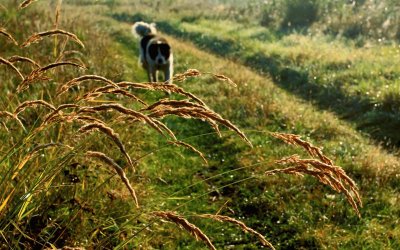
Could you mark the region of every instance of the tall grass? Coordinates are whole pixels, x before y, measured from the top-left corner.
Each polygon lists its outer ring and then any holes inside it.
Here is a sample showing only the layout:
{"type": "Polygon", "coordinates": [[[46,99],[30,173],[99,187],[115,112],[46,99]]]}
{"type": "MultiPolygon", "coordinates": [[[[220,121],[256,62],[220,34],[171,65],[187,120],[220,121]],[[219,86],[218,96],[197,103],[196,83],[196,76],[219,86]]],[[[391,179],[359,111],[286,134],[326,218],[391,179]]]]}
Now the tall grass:
{"type": "MultiPolygon", "coordinates": [[[[83,38],[58,24],[61,7],[60,0],[55,12],[56,29],[45,29],[29,36],[22,44],[21,34],[9,32],[20,22],[17,7],[28,11],[33,1],[24,1],[20,7],[10,4],[5,7],[16,13],[2,33],[13,47],[6,47],[4,58],[0,57],[0,64],[6,67],[3,81],[9,91],[2,97],[4,101],[0,117],[3,127],[0,133],[3,143],[0,147],[0,188],[3,192],[0,197],[0,229],[1,247],[18,248],[34,248],[61,247],[72,244],[76,246],[138,247],[135,239],[146,239],[144,232],[159,220],[172,222],[202,241],[211,249],[215,248],[210,238],[198,227],[174,211],[160,211],[159,206],[145,195],[151,195],[146,178],[146,169],[141,169],[141,161],[144,155],[153,153],[157,148],[149,149],[143,134],[152,134],[148,138],[185,147],[206,159],[198,149],[184,141],[180,141],[165,121],[171,116],[199,120],[208,123],[215,133],[221,135],[220,126],[230,130],[251,147],[253,143],[237,126],[209,108],[200,98],[178,86],[169,82],[161,83],[138,82],[95,74],[97,65],[90,64],[91,58],[68,56],[80,54],[78,50],[85,47],[83,38]],[[124,198],[118,212],[99,208],[106,203],[105,193],[112,202],[116,195],[129,194],[130,199],[124,198]],[[97,217],[113,220],[128,218],[124,229],[117,228],[112,229],[97,217]],[[73,227],[83,227],[79,234],[73,227]],[[166,91],[172,93],[167,99],[164,95],[166,91]]],[[[311,159],[301,159],[297,156],[285,157],[275,163],[291,166],[266,171],[266,176],[280,173],[311,176],[345,196],[357,215],[361,215],[358,209],[362,204],[355,182],[318,148],[294,135],[286,134],[271,134],[287,143],[299,146],[310,154],[311,159]]],[[[222,215],[200,214],[190,211],[187,215],[216,220],[237,225],[244,231],[256,235],[262,244],[273,249],[273,245],[261,234],[237,219],[222,215]]],[[[185,81],[189,78],[199,78],[204,74],[194,68],[174,76],[174,83],[185,81]]],[[[220,81],[235,85],[231,79],[224,75],[205,73],[220,81]]],[[[44,12],[40,6],[31,13],[38,15],[44,12]]],[[[54,24],[40,24],[41,28],[54,24]]]]}

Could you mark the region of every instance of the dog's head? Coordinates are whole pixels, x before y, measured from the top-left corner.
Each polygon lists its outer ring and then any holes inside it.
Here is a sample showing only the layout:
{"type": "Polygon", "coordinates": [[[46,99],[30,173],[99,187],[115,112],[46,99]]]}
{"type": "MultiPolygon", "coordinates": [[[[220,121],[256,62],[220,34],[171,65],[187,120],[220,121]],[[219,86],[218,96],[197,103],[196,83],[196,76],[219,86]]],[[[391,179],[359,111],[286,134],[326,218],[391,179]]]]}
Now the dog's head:
{"type": "Polygon", "coordinates": [[[161,65],[168,64],[172,51],[171,53],[171,48],[167,41],[163,38],[157,37],[155,39],[154,37],[148,47],[148,52],[150,57],[156,64],[161,65]]]}

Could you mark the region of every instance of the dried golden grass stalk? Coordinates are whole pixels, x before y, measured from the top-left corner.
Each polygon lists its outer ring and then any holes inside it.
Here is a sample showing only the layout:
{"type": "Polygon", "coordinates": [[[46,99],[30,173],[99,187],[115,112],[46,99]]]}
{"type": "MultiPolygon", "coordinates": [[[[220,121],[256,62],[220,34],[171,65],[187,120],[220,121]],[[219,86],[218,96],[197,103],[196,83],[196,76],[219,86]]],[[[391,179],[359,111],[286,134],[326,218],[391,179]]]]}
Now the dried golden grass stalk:
{"type": "Polygon", "coordinates": [[[8,57],[8,61],[12,63],[15,62],[28,62],[34,65],[38,68],[42,67],[39,65],[41,64],[39,64],[33,60],[27,57],[18,56],[14,55],[16,56],[13,56],[9,58],[8,57]]]}
{"type": "Polygon", "coordinates": [[[228,77],[224,75],[219,74],[209,73],[210,74],[216,78],[221,81],[225,81],[229,83],[231,85],[235,87],[237,87],[237,84],[234,82],[228,77]]]}
{"type": "Polygon", "coordinates": [[[10,67],[20,76],[22,80],[24,80],[24,76],[22,74],[12,63],[5,59],[1,57],[0,58],[0,63],[4,64],[10,67]]]}
{"type": "Polygon", "coordinates": [[[123,88],[127,88],[129,87],[137,89],[144,89],[154,91],[162,91],[176,93],[187,97],[195,101],[204,106],[206,106],[206,105],[201,99],[190,93],[185,91],[181,88],[174,84],[156,83],[136,83],[128,82],[124,81],[126,82],[121,82],[117,84],[119,87],[123,88]]]}
{"type": "Polygon", "coordinates": [[[2,127],[3,126],[7,133],[9,132],[9,130],[6,124],[2,121],[1,122],[2,127]]]}
{"type": "Polygon", "coordinates": [[[57,96],[58,96],[65,92],[70,88],[74,86],[78,85],[82,82],[88,80],[102,81],[107,83],[112,86],[116,88],[114,89],[119,89],[119,86],[117,85],[112,81],[104,77],[95,75],[85,75],[78,77],[71,80],[61,86],[57,92],[57,96]]]}
{"type": "MultiPolygon", "coordinates": [[[[6,117],[16,120],[23,129],[25,130],[25,128],[23,124],[19,118],[15,115],[7,111],[0,111],[0,117],[6,117]]],[[[7,127],[6,128],[7,130],[7,127]]]]}
{"type": "Polygon", "coordinates": [[[152,119],[153,122],[159,127],[168,133],[172,139],[177,140],[177,137],[176,139],[175,135],[165,124],[160,121],[156,119],[152,119]]]}
{"type": "Polygon", "coordinates": [[[13,38],[13,36],[4,29],[2,28],[0,28],[0,34],[6,37],[10,40],[16,45],[18,45],[17,41],[13,38]]]}
{"type": "MultiPolygon", "coordinates": [[[[206,106],[196,103],[191,102],[187,100],[176,100],[166,99],[162,99],[145,108],[141,109],[141,111],[148,111],[155,110],[161,106],[168,106],[177,108],[180,107],[192,107],[205,109],[209,110],[208,109],[206,106]]],[[[162,108],[163,107],[159,108],[162,109],[162,108]]]]}
{"type": "Polygon", "coordinates": [[[208,122],[212,127],[220,138],[222,137],[222,135],[219,129],[219,128],[218,124],[214,121],[212,120],[208,120],[208,122]]]}
{"type": "Polygon", "coordinates": [[[64,109],[71,108],[79,108],[80,106],[76,104],[72,103],[66,103],[68,104],[63,104],[57,107],[56,111],[60,111],[64,109]]]}
{"type": "Polygon", "coordinates": [[[330,165],[333,165],[333,161],[327,157],[323,154],[321,149],[312,145],[312,144],[306,141],[302,140],[300,136],[294,134],[276,133],[272,133],[270,134],[276,138],[283,140],[286,143],[292,145],[297,145],[305,149],[309,154],[309,155],[313,157],[317,157],[323,162],[330,165]]]}
{"type": "Polygon", "coordinates": [[[199,217],[204,218],[208,218],[219,221],[220,222],[226,222],[231,223],[238,226],[245,232],[247,232],[255,235],[260,241],[264,246],[267,246],[272,249],[275,249],[272,244],[268,241],[267,241],[263,235],[251,228],[245,225],[243,222],[233,218],[227,216],[219,215],[207,214],[203,214],[201,215],[196,215],[199,217]]]}
{"type": "MultiPolygon", "coordinates": [[[[84,100],[89,100],[89,101],[100,96],[104,93],[111,93],[111,91],[116,90],[116,88],[112,85],[105,85],[107,86],[102,86],[88,92],[83,95],[82,97],[76,98],[77,101],[84,100]]],[[[117,88],[117,89],[121,89],[122,88],[117,88]]]]}
{"type": "Polygon", "coordinates": [[[134,118],[140,121],[144,122],[152,127],[161,134],[164,135],[163,131],[154,120],[146,115],[134,110],[130,109],[127,108],[119,104],[102,104],[102,105],[87,107],[83,107],[78,110],[78,113],[94,112],[111,110],[115,110],[130,117],[134,118]]]}
{"type": "Polygon", "coordinates": [[[170,115],[174,115],[186,118],[195,118],[204,120],[209,121],[213,121],[218,122],[223,125],[235,132],[247,143],[251,146],[253,146],[249,139],[245,135],[245,134],[229,121],[223,118],[218,114],[210,110],[203,107],[202,108],[196,107],[175,107],[167,106],[161,105],[163,106],[159,106],[149,114],[149,117],[161,118],[170,115]]]}
{"type": "Polygon", "coordinates": [[[47,121],[42,124],[44,126],[47,124],[53,123],[64,122],[72,122],[77,120],[80,121],[91,123],[105,124],[103,121],[97,118],[91,116],[81,115],[77,115],[73,113],[71,114],[61,114],[63,113],[54,115],[47,120],[47,121]]]}
{"type": "MultiPolygon", "coordinates": [[[[83,69],[87,69],[87,68],[84,61],[80,58],[75,57],[66,58],[68,59],[68,61],[72,62],[76,62],[78,64],[84,66],[82,67],[86,67],[83,69]]],[[[56,62],[60,62],[62,60],[58,60],[57,58],[56,62]]],[[[62,58],[61,56],[60,58],[62,58]]]]}
{"type": "Polygon", "coordinates": [[[273,175],[277,173],[281,173],[290,174],[300,175],[305,174],[313,176],[319,180],[320,182],[329,186],[336,191],[340,193],[343,192],[351,205],[359,217],[361,217],[358,206],[362,207],[362,202],[360,196],[358,192],[358,188],[354,181],[349,177],[341,167],[328,164],[319,160],[315,159],[300,159],[298,155],[294,155],[289,157],[284,158],[275,162],[283,165],[295,165],[294,167],[290,167],[283,169],[278,169],[270,170],[265,172],[266,175],[273,175]]]}
{"type": "Polygon", "coordinates": [[[121,179],[128,189],[135,202],[137,208],[139,208],[139,205],[135,190],[134,190],[129,181],[124,171],[123,170],[114,160],[103,153],[94,151],[88,151],[87,153],[86,151],[86,156],[100,159],[100,160],[114,168],[117,173],[120,177],[121,179]]]}
{"type": "Polygon", "coordinates": [[[108,86],[101,87],[94,90],[90,92],[83,95],[82,98],[77,98],[77,101],[84,100],[90,101],[104,94],[112,93],[113,94],[119,94],[123,96],[125,96],[138,102],[145,106],[147,106],[147,104],[142,100],[136,96],[127,91],[123,89],[116,89],[112,86],[108,85],[108,86]]]}
{"type": "Polygon", "coordinates": [[[20,92],[28,88],[31,83],[37,80],[48,80],[48,78],[46,77],[42,77],[45,72],[46,71],[51,69],[57,67],[68,65],[86,69],[86,67],[82,65],[76,64],[78,63],[68,62],[55,62],[57,63],[52,63],[38,69],[33,70],[25,79],[25,80],[20,83],[17,88],[17,92],[20,92]]]}
{"type": "Polygon", "coordinates": [[[42,72],[46,71],[53,68],[61,66],[69,65],[81,68],[82,69],[86,69],[86,67],[85,65],[81,65],[76,63],[65,61],[64,62],[60,62],[52,63],[46,66],[42,67],[38,70],[39,73],[42,72]]]}
{"type": "Polygon", "coordinates": [[[103,123],[90,123],[81,127],[78,131],[78,132],[83,133],[90,132],[94,130],[98,130],[105,134],[114,141],[115,144],[117,145],[121,152],[126,158],[130,166],[134,169],[134,166],[130,156],[129,155],[126,150],[125,146],[119,138],[119,135],[111,128],[107,126],[103,123]]]}
{"type": "Polygon", "coordinates": [[[7,111],[0,111],[0,117],[5,117],[14,118],[15,116],[11,113],[7,111]]]}
{"type": "Polygon", "coordinates": [[[77,120],[93,123],[103,124],[105,123],[101,120],[91,116],[79,115],[74,115],[73,118],[73,120],[77,120]]]}
{"type": "Polygon", "coordinates": [[[26,47],[33,43],[37,42],[43,39],[43,37],[51,36],[56,35],[62,35],[66,36],[70,38],[84,48],[85,47],[81,40],[74,34],[70,32],[65,31],[60,29],[55,29],[47,31],[38,33],[31,36],[20,46],[22,47],[26,47]]]}
{"type": "Polygon", "coordinates": [[[208,162],[203,153],[197,149],[193,146],[189,144],[182,141],[177,140],[175,141],[170,141],[167,143],[179,146],[182,146],[198,154],[202,159],[205,163],[206,164],[208,165],[208,162]]]}
{"type": "Polygon", "coordinates": [[[40,81],[47,81],[51,78],[46,77],[41,74],[30,73],[19,85],[18,85],[16,90],[18,94],[19,93],[29,88],[29,87],[33,82],[40,81]]]}
{"type": "Polygon", "coordinates": [[[191,223],[181,216],[175,213],[176,212],[166,211],[156,211],[151,214],[153,215],[174,223],[188,232],[193,236],[194,236],[196,240],[200,240],[204,242],[208,247],[210,249],[216,250],[216,249],[208,237],[208,236],[203,233],[198,227],[191,223]]]}
{"type": "Polygon", "coordinates": [[[51,120],[56,116],[60,114],[60,113],[63,109],[72,108],[79,108],[80,106],[76,104],[63,104],[57,107],[57,108],[47,115],[43,122],[43,124],[50,123],[51,120]]]}
{"type": "Polygon", "coordinates": [[[101,120],[91,116],[80,115],[74,114],[76,113],[69,114],[65,114],[58,112],[55,113],[53,113],[51,117],[46,118],[44,122],[36,129],[34,133],[39,133],[37,132],[41,131],[47,126],[51,124],[66,123],[72,123],[70,122],[78,121],[84,123],[85,125],[89,123],[95,123],[102,124],[106,124],[101,120]]]}
{"type": "MultiPolygon", "coordinates": [[[[171,80],[180,82],[184,81],[189,77],[197,77],[202,75],[202,74],[199,70],[195,69],[188,69],[187,71],[181,74],[175,74],[171,80]]],[[[220,74],[216,74],[209,72],[203,73],[211,75],[217,79],[221,81],[225,81],[232,85],[232,86],[237,87],[237,84],[233,82],[230,78],[224,75],[220,74]]],[[[166,84],[168,82],[167,80],[166,84]]]]}
{"type": "Polygon", "coordinates": [[[56,13],[55,17],[54,28],[57,28],[58,26],[61,14],[61,8],[62,0],[59,0],[56,8],[56,13]]]}
{"type": "MultiPolygon", "coordinates": [[[[197,103],[193,103],[186,100],[177,100],[163,99],[141,110],[142,111],[162,110],[166,106],[174,108],[181,108],[185,107],[189,108],[193,107],[194,108],[198,108],[206,110],[210,110],[209,109],[208,107],[197,103]]],[[[219,129],[218,125],[214,120],[210,119],[206,119],[209,124],[210,124],[220,137],[222,136],[219,129]]]]}
{"type": "Polygon", "coordinates": [[[201,75],[201,72],[196,69],[188,69],[187,71],[181,74],[175,74],[172,78],[173,81],[176,81],[181,82],[185,80],[189,77],[197,77],[201,75]]]}
{"type": "Polygon", "coordinates": [[[142,100],[136,96],[125,90],[119,89],[115,89],[109,92],[115,94],[120,94],[120,95],[128,97],[142,104],[143,105],[147,106],[147,104],[142,100]]]}
{"type": "Polygon", "coordinates": [[[26,0],[20,4],[19,8],[22,9],[27,7],[34,2],[38,0],[26,0]]]}
{"type": "Polygon", "coordinates": [[[51,104],[43,100],[34,100],[32,101],[26,101],[21,104],[16,108],[14,112],[14,116],[19,116],[17,115],[26,109],[26,108],[40,105],[43,106],[47,107],[49,109],[53,110],[53,111],[57,109],[51,104]]]}

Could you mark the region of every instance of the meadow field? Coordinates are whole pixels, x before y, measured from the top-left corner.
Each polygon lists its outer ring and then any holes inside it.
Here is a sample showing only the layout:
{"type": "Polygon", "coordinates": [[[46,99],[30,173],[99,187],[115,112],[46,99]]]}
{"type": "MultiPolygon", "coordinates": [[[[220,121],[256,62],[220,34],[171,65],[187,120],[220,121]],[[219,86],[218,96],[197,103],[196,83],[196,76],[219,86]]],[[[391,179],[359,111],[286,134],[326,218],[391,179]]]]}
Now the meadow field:
{"type": "Polygon", "coordinates": [[[373,1],[272,0],[268,1],[209,0],[201,1],[177,0],[154,1],[146,0],[50,0],[22,1],[2,0],[0,4],[0,191],[0,249],[322,249],[400,249],[400,5],[396,0],[373,1]],[[131,34],[131,25],[138,21],[154,22],[160,34],[168,40],[173,47],[175,75],[173,83],[148,83],[146,73],[138,63],[138,39],[131,34]]]}

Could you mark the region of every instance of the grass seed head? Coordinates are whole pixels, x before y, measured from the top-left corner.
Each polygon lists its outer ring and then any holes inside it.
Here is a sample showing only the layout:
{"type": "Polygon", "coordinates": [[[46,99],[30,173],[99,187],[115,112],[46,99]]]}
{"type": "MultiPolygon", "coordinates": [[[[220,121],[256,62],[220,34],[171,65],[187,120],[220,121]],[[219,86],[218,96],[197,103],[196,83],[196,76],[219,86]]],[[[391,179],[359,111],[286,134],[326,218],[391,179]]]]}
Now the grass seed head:
{"type": "Polygon", "coordinates": [[[161,134],[164,135],[163,130],[159,127],[158,123],[154,121],[156,120],[140,112],[130,109],[127,108],[119,104],[113,104],[115,103],[111,104],[104,104],[96,106],[85,107],[79,108],[78,113],[96,112],[103,111],[114,110],[129,117],[133,118],[136,120],[141,121],[147,124],[153,128],[161,134]]]}
{"type": "MultiPolygon", "coordinates": [[[[15,115],[7,111],[0,111],[0,119],[1,117],[5,117],[7,118],[16,120],[21,127],[25,130],[25,128],[21,120],[15,115]]],[[[7,128],[4,123],[3,123],[6,129],[7,129],[7,128]]]]}
{"type": "Polygon", "coordinates": [[[78,132],[82,133],[89,132],[94,130],[98,130],[105,134],[114,141],[116,145],[117,145],[121,152],[126,158],[129,164],[133,169],[134,167],[133,163],[131,159],[131,158],[127,152],[125,147],[121,140],[119,138],[119,134],[115,133],[113,129],[107,126],[103,123],[90,123],[81,127],[78,132]]]}
{"type": "Polygon", "coordinates": [[[20,4],[19,8],[22,9],[27,7],[34,2],[38,0],[26,0],[20,4]]]}
{"type": "Polygon", "coordinates": [[[26,108],[31,107],[38,106],[42,106],[47,107],[47,108],[52,110],[55,111],[56,109],[53,105],[43,100],[34,100],[30,101],[26,101],[20,104],[15,110],[13,115],[16,116],[18,116],[19,113],[23,112],[26,108]]]}
{"type": "Polygon", "coordinates": [[[228,120],[224,119],[218,114],[208,109],[196,107],[176,107],[164,106],[160,109],[153,110],[149,115],[151,117],[161,118],[170,115],[174,115],[179,116],[185,118],[195,118],[205,120],[209,122],[210,124],[214,125],[215,121],[221,124],[235,132],[248,144],[252,147],[252,143],[250,141],[243,132],[228,120]]]}
{"type": "Polygon", "coordinates": [[[345,172],[341,167],[328,164],[317,159],[301,159],[297,154],[292,156],[284,158],[275,162],[278,164],[285,165],[293,165],[293,167],[289,167],[282,169],[278,169],[270,170],[265,172],[266,175],[272,175],[280,173],[299,175],[307,174],[316,178],[322,183],[329,186],[337,192],[344,193],[347,199],[350,204],[359,217],[362,217],[357,206],[362,206],[362,202],[360,196],[358,192],[358,188],[355,183],[345,172]]]}
{"type": "Polygon", "coordinates": [[[220,215],[206,214],[198,215],[198,217],[204,218],[208,218],[222,222],[227,222],[238,226],[245,232],[247,232],[255,235],[260,241],[263,245],[269,247],[269,248],[274,250],[275,249],[271,243],[267,240],[265,238],[262,234],[251,228],[245,225],[243,222],[233,218],[226,216],[220,215]]]}
{"type": "Polygon", "coordinates": [[[300,136],[292,134],[278,133],[271,133],[272,136],[279,139],[283,140],[286,143],[291,145],[295,145],[299,146],[303,148],[308,152],[310,156],[315,157],[317,157],[322,161],[327,164],[333,165],[333,161],[324,155],[321,149],[312,145],[312,144],[308,142],[301,139],[300,140],[300,136]]]}
{"type": "Polygon", "coordinates": [[[12,63],[15,62],[27,62],[33,64],[36,68],[40,68],[41,67],[40,64],[39,64],[33,60],[27,57],[24,57],[15,55],[8,58],[8,61],[12,63]]]}
{"type": "Polygon", "coordinates": [[[4,36],[10,40],[16,45],[18,45],[17,41],[13,38],[13,36],[4,29],[2,28],[0,28],[0,34],[4,36]]]}
{"type": "Polygon", "coordinates": [[[96,75],[84,75],[73,79],[62,85],[58,90],[56,95],[58,96],[62,94],[72,87],[75,86],[79,85],[82,82],[87,80],[91,80],[104,82],[108,84],[113,86],[115,89],[119,89],[119,86],[117,85],[112,81],[104,77],[96,75]]]}
{"type": "Polygon", "coordinates": [[[211,75],[215,77],[217,79],[221,81],[225,81],[227,82],[234,87],[237,87],[237,84],[230,79],[230,78],[224,75],[219,74],[215,74],[211,73],[211,75]]]}
{"type": "Polygon", "coordinates": [[[0,63],[3,64],[4,64],[10,67],[18,74],[20,78],[24,81],[25,78],[24,77],[20,71],[9,61],[1,57],[0,58],[0,63]]]}
{"type": "Polygon", "coordinates": [[[118,83],[118,86],[122,88],[127,88],[144,89],[154,91],[163,91],[167,92],[176,93],[191,99],[195,101],[204,106],[206,106],[206,105],[201,99],[189,92],[187,92],[181,88],[174,84],[156,83],[137,83],[127,82],[126,81],[118,83]]]}
{"type": "Polygon", "coordinates": [[[183,217],[174,212],[168,211],[156,211],[151,214],[155,216],[174,223],[188,232],[198,240],[200,239],[202,241],[207,245],[209,249],[216,250],[216,249],[206,234],[203,233],[198,227],[191,223],[183,217]]]}
{"type": "Polygon", "coordinates": [[[127,178],[125,173],[121,167],[111,158],[101,152],[92,151],[88,151],[85,155],[89,157],[97,158],[99,159],[113,168],[117,173],[125,185],[128,189],[135,202],[137,208],[139,208],[139,205],[136,193],[132,186],[131,185],[128,178],[127,178]]]}
{"type": "Polygon", "coordinates": [[[208,164],[208,162],[203,153],[197,149],[193,146],[185,142],[176,140],[177,141],[169,141],[168,143],[175,145],[184,147],[198,154],[202,159],[205,163],[207,166],[208,164]]]}
{"type": "Polygon", "coordinates": [[[44,37],[57,35],[61,35],[66,36],[70,38],[75,42],[77,43],[83,48],[85,47],[82,41],[74,34],[70,32],[64,30],[58,29],[54,29],[52,30],[45,31],[43,32],[37,33],[29,37],[21,46],[22,47],[26,47],[33,43],[36,43],[43,39],[44,37]]]}

